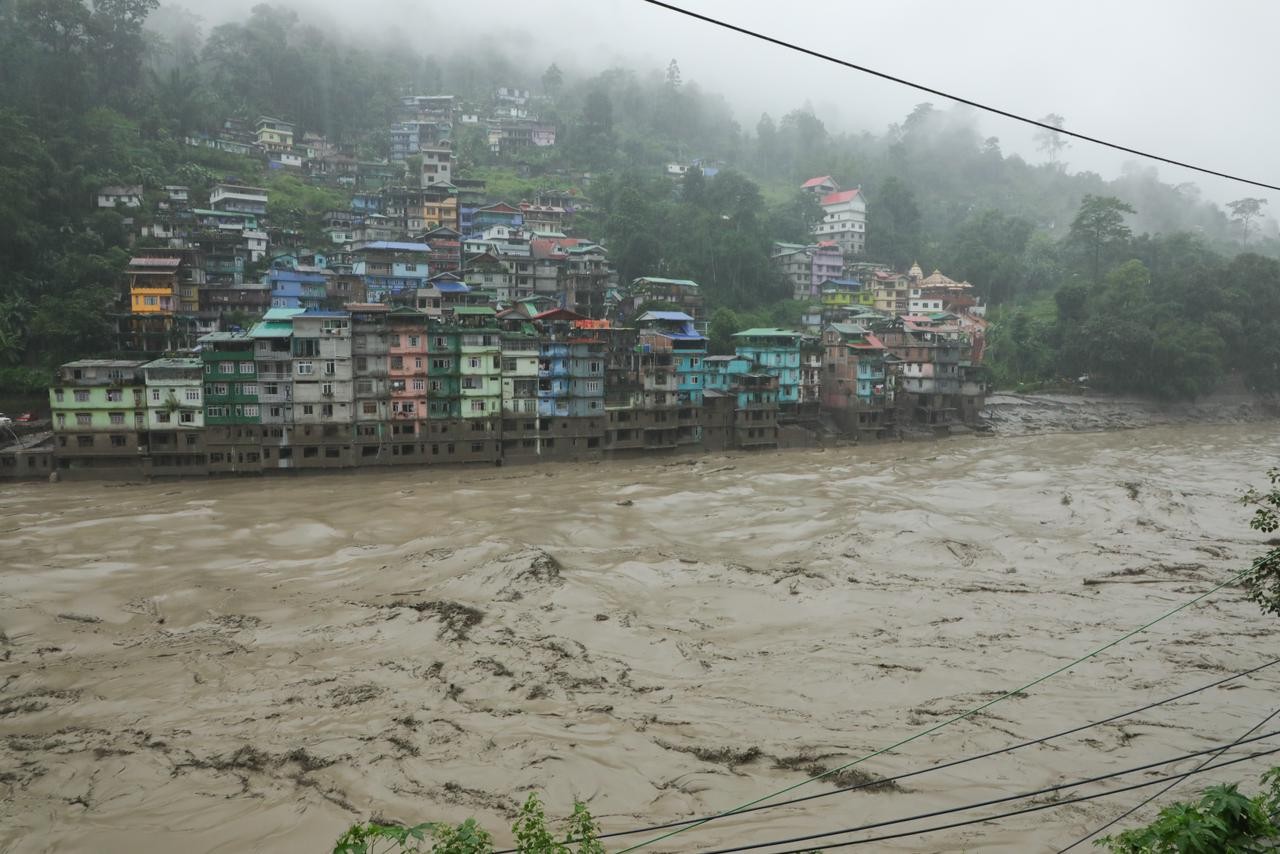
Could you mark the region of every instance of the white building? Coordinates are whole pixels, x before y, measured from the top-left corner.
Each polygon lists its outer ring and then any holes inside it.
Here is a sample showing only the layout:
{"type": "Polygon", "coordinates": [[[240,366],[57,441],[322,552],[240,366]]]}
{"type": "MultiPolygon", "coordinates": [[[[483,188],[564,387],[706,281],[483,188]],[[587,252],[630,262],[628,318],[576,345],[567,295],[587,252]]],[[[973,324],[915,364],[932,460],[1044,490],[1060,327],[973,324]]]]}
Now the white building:
{"type": "Polygon", "coordinates": [[[200,358],[161,358],[143,365],[146,387],[146,421],[148,431],[198,430],[204,427],[203,390],[204,367],[200,358]]]}
{"type": "Polygon", "coordinates": [[[867,218],[866,204],[859,188],[835,192],[821,197],[820,201],[824,214],[823,219],[818,225],[815,231],[815,238],[819,241],[830,240],[839,245],[846,257],[865,252],[867,218]]]}
{"type": "Polygon", "coordinates": [[[447,147],[424,147],[420,149],[421,159],[421,187],[427,187],[437,184],[452,184],[451,159],[451,150],[447,147]]]}

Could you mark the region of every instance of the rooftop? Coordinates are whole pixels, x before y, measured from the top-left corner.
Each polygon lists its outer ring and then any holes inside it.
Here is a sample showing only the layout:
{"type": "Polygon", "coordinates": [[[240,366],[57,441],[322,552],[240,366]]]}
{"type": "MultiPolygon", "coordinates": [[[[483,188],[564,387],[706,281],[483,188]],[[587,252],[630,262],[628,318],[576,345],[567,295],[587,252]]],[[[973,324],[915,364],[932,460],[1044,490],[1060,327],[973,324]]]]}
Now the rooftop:
{"type": "Polygon", "coordinates": [[[102,359],[83,359],[63,364],[62,368],[136,368],[145,364],[145,360],[124,360],[102,359]]]}
{"type": "Polygon", "coordinates": [[[203,363],[201,359],[197,358],[164,357],[156,359],[143,365],[143,369],[162,369],[166,368],[181,369],[203,369],[203,363]]]}
{"type": "Polygon", "coordinates": [[[745,338],[749,337],[756,338],[778,338],[795,339],[803,337],[803,334],[799,332],[777,328],[768,328],[762,327],[749,329],[733,334],[735,338],[745,338]]]}
{"type": "Polygon", "coordinates": [[[633,283],[650,283],[674,285],[685,287],[699,288],[698,284],[692,280],[676,279],[646,276],[635,279],[633,283]]]}
{"type": "Polygon", "coordinates": [[[856,189],[847,190],[828,194],[822,197],[820,202],[822,206],[845,203],[851,201],[860,194],[860,189],[856,189]]]}
{"type": "Polygon", "coordinates": [[[387,241],[375,241],[365,245],[362,249],[367,250],[380,250],[414,252],[426,252],[430,251],[430,247],[424,243],[387,241]]]}
{"type": "Polygon", "coordinates": [[[692,322],[693,318],[689,315],[683,312],[675,311],[647,311],[638,318],[639,321],[650,321],[654,320],[663,321],[686,322],[692,322]]]}

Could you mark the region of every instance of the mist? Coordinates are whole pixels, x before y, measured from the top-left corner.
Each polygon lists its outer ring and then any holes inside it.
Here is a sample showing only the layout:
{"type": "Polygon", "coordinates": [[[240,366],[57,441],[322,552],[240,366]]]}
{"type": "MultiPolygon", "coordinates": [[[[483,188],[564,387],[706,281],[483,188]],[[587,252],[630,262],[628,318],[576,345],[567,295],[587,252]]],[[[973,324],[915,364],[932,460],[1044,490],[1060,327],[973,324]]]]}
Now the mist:
{"type": "MultiPolygon", "coordinates": [[[[1275,74],[1268,36],[1280,27],[1280,6],[1235,1],[1209,5],[1181,1],[1116,4],[1090,15],[1006,0],[971,5],[922,0],[888,3],[809,2],[789,5],[782,16],[776,4],[749,0],[686,0],[685,8],[913,81],[1034,118],[1057,112],[1070,130],[1266,183],[1280,183],[1270,146],[1280,119],[1262,107],[1263,83],[1275,74]]],[[[676,58],[687,80],[726,97],[744,129],[752,129],[762,113],[778,116],[807,103],[832,132],[882,132],[923,101],[945,110],[951,101],[738,35],[642,2],[612,3],[548,0],[535,5],[499,2],[477,16],[459,15],[452,7],[409,0],[287,0],[272,5],[295,9],[305,21],[372,46],[395,46],[464,62],[498,54],[533,73],[553,61],[570,74],[591,75],[613,65],[653,72],[676,58]]],[[[1076,141],[1063,154],[1069,171],[1093,171],[1110,180],[1136,160],[1171,184],[1195,183],[1205,198],[1220,203],[1247,195],[1269,198],[1272,212],[1280,208],[1280,194],[1076,141]]],[[[1041,163],[1031,127],[983,113],[977,118],[982,136],[998,136],[1003,150],[1041,163]]],[[[220,0],[216,3],[170,2],[201,17],[205,29],[248,16],[256,0],[220,0]]]]}

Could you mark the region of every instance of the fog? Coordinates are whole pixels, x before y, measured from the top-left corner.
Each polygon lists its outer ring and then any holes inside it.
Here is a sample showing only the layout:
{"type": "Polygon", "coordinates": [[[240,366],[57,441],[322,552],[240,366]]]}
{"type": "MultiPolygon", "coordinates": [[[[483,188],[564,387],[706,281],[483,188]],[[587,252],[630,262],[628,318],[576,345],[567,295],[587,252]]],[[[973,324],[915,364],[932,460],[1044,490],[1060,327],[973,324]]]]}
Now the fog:
{"type": "MultiPolygon", "coordinates": [[[[958,4],[941,0],[806,0],[784,4],[754,0],[678,0],[686,8],[927,85],[1032,117],[1060,113],[1071,130],[1260,181],[1280,185],[1280,168],[1271,152],[1280,117],[1268,107],[1266,84],[1275,75],[1270,36],[1280,30],[1280,5],[1233,0],[1211,4],[1174,0],[1062,5],[1005,0],[958,4]]],[[[951,102],[717,28],[635,0],[542,0],[536,3],[496,2],[477,8],[416,0],[283,0],[277,3],[376,43],[391,40],[452,56],[468,45],[479,62],[487,51],[501,51],[538,69],[555,60],[564,69],[590,74],[612,65],[655,70],[677,58],[685,79],[727,96],[744,128],[753,128],[762,111],[778,117],[808,101],[830,130],[881,132],[926,99],[943,109],[951,102]]],[[[1196,183],[1210,199],[1221,202],[1244,196],[1269,197],[1273,214],[1280,209],[1280,194],[1160,164],[1162,181],[1196,183]]],[[[1076,140],[1063,156],[1070,168],[1115,177],[1132,156],[1076,140]]],[[[1003,150],[1040,162],[1033,140],[1034,129],[1000,117],[983,115],[982,132],[1000,138],[1003,150]]],[[[246,17],[258,0],[171,0],[200,15],[207,25],[246,17]]]]}

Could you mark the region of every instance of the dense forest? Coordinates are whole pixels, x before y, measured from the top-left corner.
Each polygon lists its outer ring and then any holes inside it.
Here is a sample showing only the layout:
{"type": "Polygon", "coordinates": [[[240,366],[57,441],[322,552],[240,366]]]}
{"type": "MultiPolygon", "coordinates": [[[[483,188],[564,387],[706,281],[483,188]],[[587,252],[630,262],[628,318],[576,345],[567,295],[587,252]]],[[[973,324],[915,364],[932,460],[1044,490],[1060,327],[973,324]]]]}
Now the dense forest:
{"type": "Polygon", "coordinates": [[[1151,166],[1132,166],[1115,180],[1069,170],[1063,140],[1046,133],[1042,164],[1005,154],[968,108],[922,104],[882,134],[832,133],[809,106],[741,124],[725,100],[683,79],[677,62],[645,72],[615,67],[590,76],[523,66],[494,45],[481,63],[441,44],[432,56],[404,46],[352,43],[282,6],[258,5],[246,20],[203,29],[199,18],[152,0],[12,0],[0,5],[0,243],[0,385],[38,384],[51,364],[111,346],[107,308],[117,294],[131,239],[118,212],[90,207],[91,193],[104,184],[187,184],[197,190],[225,177],[266,182],[272,193],[272,218],[304,227],[343,197],[293,177],[265,175],[260,162],[184,145],[184,134],[218,129],[225,118],[273,114],[357,147],[363,158],[385,156],[397,99],[403,93],[447,92],[482,104],[497,86],[524,86],[536,93],[536,110],[559,130],[556,147],[501,156],[491,153],[477,128],[459,128],[453,141],[460,174],[485,178],[493,194],[528,194],[542,186],[578,186],[587,172],[593,209],[575,229],[606,244],[621,279],[660,274],[697,280],[714,309],[713,331],[741,322],[790,323],[797,315],[767,262],[772,240],[803,240],[820,211],[797,187],[812,175],[831,175],[844,186],[862,186],[869,208],[867,260],[904,267],[913,261],[973,283],[990,308],[992,369],[998,384],[1034,383],[1088,374],[1094,387],[1177,396],[1203,395],[1234,371],[1258,389],[1280,390],[1280,242],[1259,227],[1265,211],[1247,197],[1225,211],[1201,198],[1195,186],[1163,184],[1151,166]],[[719,172],[674,183],[663,174],[666,162],[714,162],[719,172]]]}

